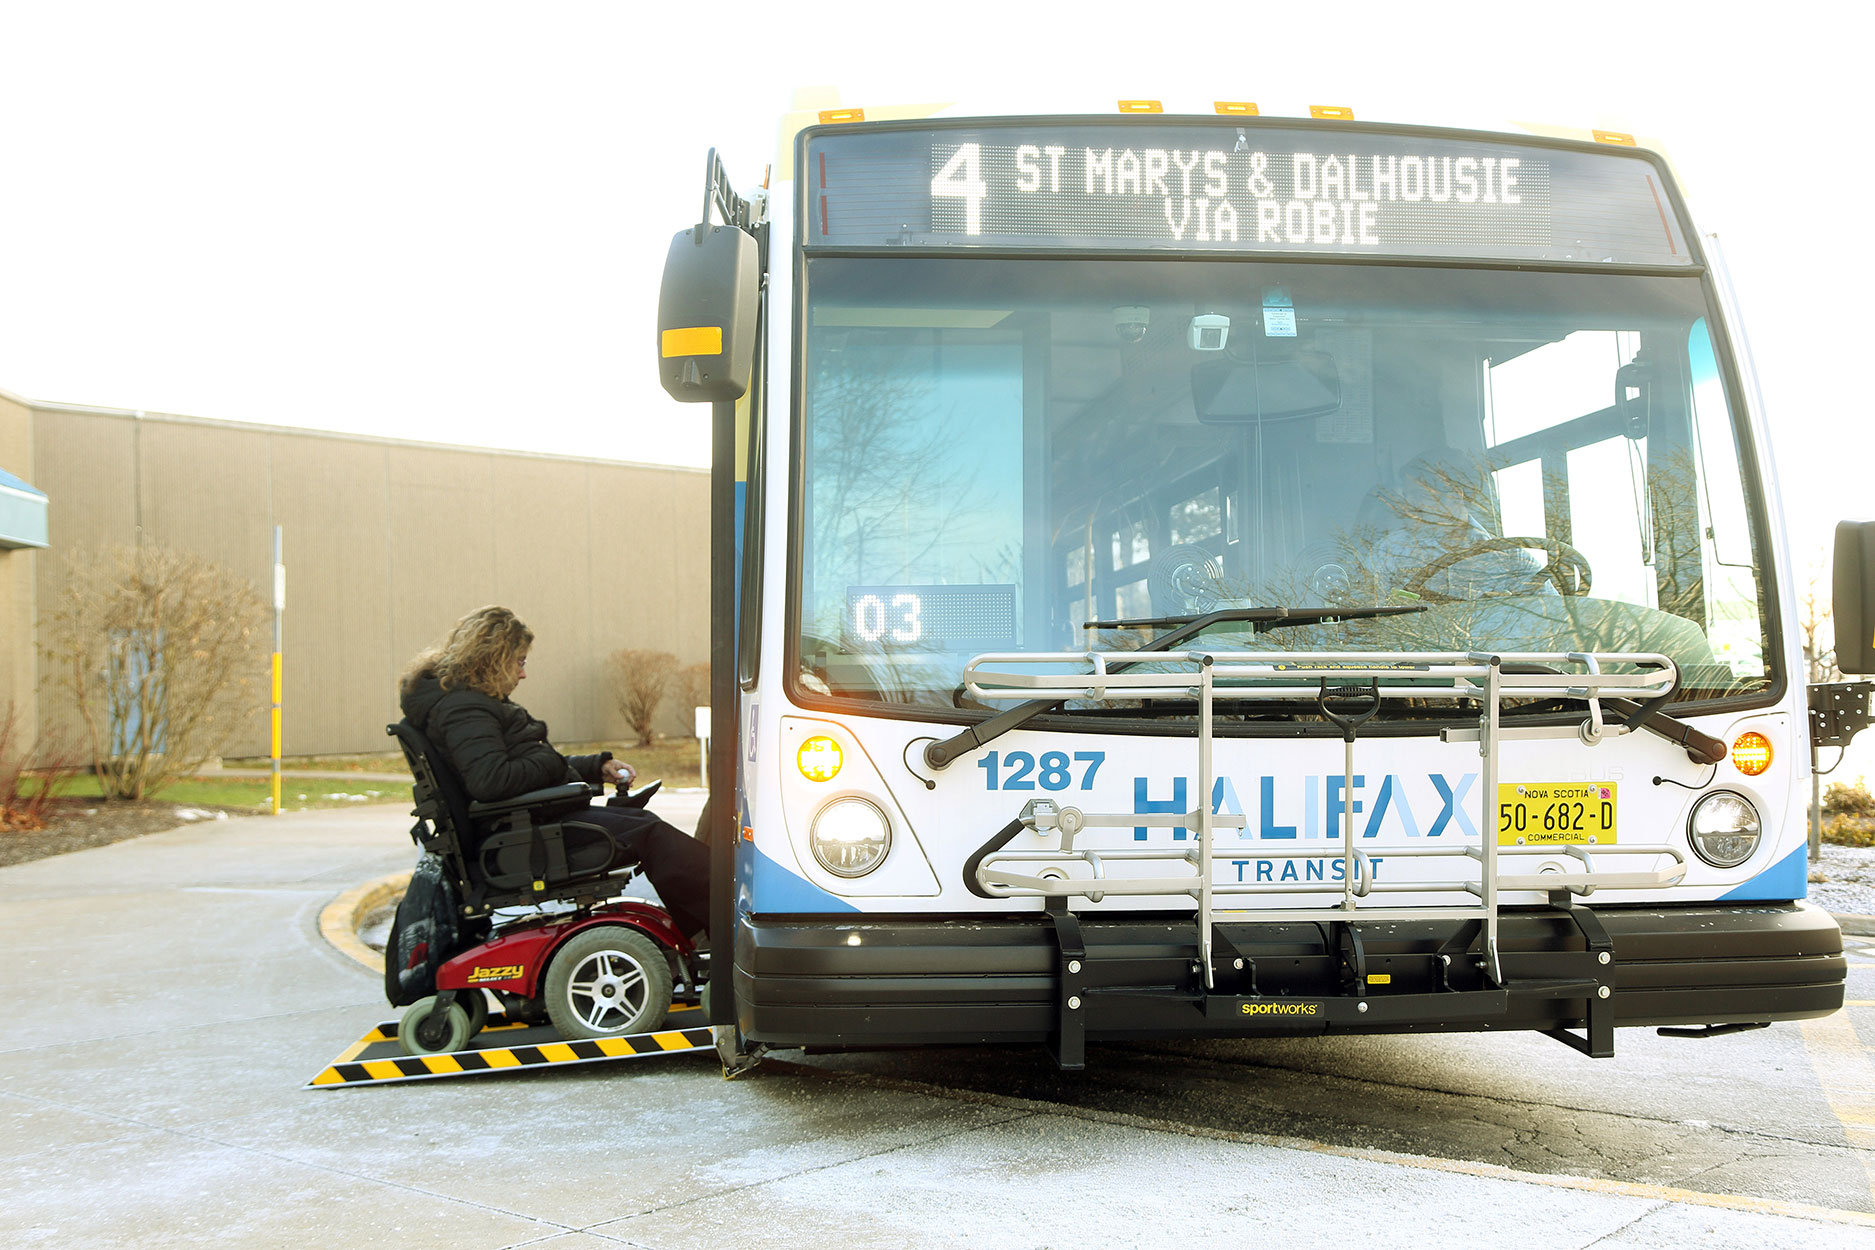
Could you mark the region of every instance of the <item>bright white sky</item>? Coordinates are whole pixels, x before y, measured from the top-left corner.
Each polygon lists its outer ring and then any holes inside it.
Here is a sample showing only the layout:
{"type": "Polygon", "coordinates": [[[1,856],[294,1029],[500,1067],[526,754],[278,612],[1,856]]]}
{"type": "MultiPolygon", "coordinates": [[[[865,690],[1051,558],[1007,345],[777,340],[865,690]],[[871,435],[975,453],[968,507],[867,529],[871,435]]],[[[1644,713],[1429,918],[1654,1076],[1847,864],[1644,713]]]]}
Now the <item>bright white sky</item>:
{"type": "Polygon", "coordinates": [[[1266,115],[1346,104],[1362,119],[1486,125],[1522,121],[1624,130],[1662,142],[1676,162],[1701,230],[1721,234],[1753,337],[1799,570],[1817,562],[1839,516],[1875,512],[1864,483],[1875,432],[1868,382],[1870,261],[1866,24],[1852,9],[1629,3],[1620,6],[1339,4],[1310,6],[981,4],[764,6],[646,18],[638,5],[392,2],[107,4],[5,0],[0,34],[0,387],[28,398],[695,465],[709,456],[704,412],[668,401],[655,380],[654,319],[659,274],[670,236],[697,217],[705,150],[722,147],[739,186],[758,180],[796,85],[837,84],[847,105],[985,98],[1105,111],[1123,94],[1205,109],[1214,98],[1257,100],[1266,115]]]}

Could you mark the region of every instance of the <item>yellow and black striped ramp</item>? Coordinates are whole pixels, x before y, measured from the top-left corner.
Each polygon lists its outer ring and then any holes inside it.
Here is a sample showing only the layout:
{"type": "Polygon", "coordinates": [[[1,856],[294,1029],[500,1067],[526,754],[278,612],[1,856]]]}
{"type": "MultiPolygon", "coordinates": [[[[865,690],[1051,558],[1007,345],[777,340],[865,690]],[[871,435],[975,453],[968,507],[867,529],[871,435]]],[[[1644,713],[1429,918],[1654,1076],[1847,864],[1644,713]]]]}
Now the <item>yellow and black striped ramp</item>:
{"type": "MultiPolygon", "coordinates": [[[[713,1050],[713,1035],[708,1025],[671,1029],[609,1038],[563,1041],[551,1026],[510,1023],[497,1012],[463,1051],[421,1056],[406,1055],[398,1041],[398,1021],[384,1022],[350,1047],[307,1084],[306,1088],[331,1088],[539,1068],[713,1050]]],[[[690,1012],[672,1012],[679,1018],[690,1012]]]]}

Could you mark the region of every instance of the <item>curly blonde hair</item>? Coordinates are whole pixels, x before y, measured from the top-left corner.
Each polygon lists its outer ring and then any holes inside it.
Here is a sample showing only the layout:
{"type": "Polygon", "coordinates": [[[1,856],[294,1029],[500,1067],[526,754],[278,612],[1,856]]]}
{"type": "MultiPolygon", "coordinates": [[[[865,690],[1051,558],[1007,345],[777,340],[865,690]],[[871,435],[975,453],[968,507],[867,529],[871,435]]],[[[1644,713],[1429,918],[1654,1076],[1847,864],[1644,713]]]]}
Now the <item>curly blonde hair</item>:
{"type": "Polygon", "coordinates": [[[535,638],[531,630],[510,610],[493,604],[472,611],[459,620],[444,641],[421,652],[408,665],[400,681],[400,688],[407,692],[417,679],[425,675],[436,676],[444,690],[468,688],[498,699],[506,698],[517,684],[520,664],[535,638]]]}

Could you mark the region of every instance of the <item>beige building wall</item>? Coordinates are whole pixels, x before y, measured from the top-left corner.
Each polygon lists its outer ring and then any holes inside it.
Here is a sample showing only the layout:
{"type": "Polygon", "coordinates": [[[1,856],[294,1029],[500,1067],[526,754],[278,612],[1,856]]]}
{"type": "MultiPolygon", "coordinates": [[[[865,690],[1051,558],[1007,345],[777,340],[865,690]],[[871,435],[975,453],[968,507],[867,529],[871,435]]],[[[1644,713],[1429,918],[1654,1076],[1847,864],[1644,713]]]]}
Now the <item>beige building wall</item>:
{"type": "MultiPolygon", "coordinates": [[[[527,682],[516,695],[563,741],[622,741],[628,733],[605,685],[604,658],[619,647],[664,649],[687,665],[708,660],[708,473],[700,470],[408,443],[303,430],[50,405],[34,405],[35,485],[49,495],[52,549],[39,560],[37,595],[46,603],[62,581],[69,552],[101,544],[150,542],[215,559],[270,594],[273,525],[283,526],[287,589],[284,634],[283,752],[295,755],[385,750],[384,725],[397,717],[394,682],[406,661],[472,607],[501,602],[517,611],[536,633],[527,682]]],[[[252,729],[227,755],[266,754],[268,742],[264,679],[252,729]]],[[[688,735],[690,710],[665,707],[661,729],[688,735]]],[[[58,724],[65,714],[42,697],[41,724],[58,724]]]]}
{"type": "MultiPolygon", "coordinates": [[[[0,728],[11,714],[16,751],[26,752],[38,726],[35,638],[37,607],[36,571],[44,556],[33,548],[0,548],[0,728]]],[[[0,467],[35,485],[32,437],[32,412],[26,405],[0,393],[0,467]]]]}

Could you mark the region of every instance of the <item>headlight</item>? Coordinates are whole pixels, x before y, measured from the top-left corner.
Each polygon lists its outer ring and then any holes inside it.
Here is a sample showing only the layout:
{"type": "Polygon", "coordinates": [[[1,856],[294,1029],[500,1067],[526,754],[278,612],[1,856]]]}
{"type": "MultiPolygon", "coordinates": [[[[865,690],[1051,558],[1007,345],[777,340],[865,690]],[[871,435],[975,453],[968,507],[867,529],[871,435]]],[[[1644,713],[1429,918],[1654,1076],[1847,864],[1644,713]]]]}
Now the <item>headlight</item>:
{"type": "Polygon", "coordinates": [[[1731,868],[1743,863],[1754,853],[1760,839],[1761,823],[1758,814],[1750,802],[1740,795],[1723,790],[1704,796],[1693,809],[1688,822],[1689,840],[1696,853],[1707,863],[1717,868],[1731,868]]]}
{"type": "Polygon", "coordinates": [[[847,796],[830,802],[815,815],[810,830],[810,844],[816,859],[823,868],[836,876],[851,878],[862,876],[878,867],[890,850],[891,830],[889,820],[878,807],[864,799],[847,796]]]}

